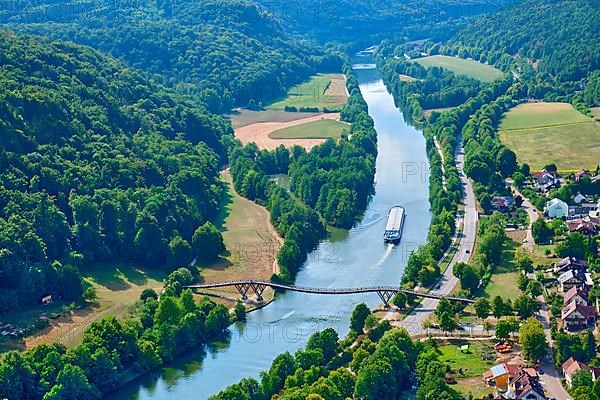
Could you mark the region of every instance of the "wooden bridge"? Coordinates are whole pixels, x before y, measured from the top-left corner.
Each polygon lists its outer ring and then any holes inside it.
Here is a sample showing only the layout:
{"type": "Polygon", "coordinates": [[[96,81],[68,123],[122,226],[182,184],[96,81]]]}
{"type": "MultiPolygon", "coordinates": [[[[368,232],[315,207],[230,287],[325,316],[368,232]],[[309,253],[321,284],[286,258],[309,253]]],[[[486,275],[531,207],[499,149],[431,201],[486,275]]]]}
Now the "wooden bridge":
{"type": "Polygon", "coordinates": [[[349,288],[339,288],[335,289],[329,288],[317,288],[289,285],[259,280],[239,280],[235,281],[230,281],[202,284],[186,285],[185,288],[196,289],[208,289],[234,286],[240,294],[242,300],[246,300],[249,290],[252,290],[256,296],[258,301],[263,301],[262,295],[267,286],[274,289],[287,290],[304,293],[335,295],[366,293],[377,293],[385,307],[389,307],[389,301],[396,293],[401,292],[413,296],[438,299],[445,298],[451,301],[456,301],[468,303],[474,303],[474,300],[465,298],[442,295],[429,292],[425,292],[403,289],[399,287],[391,286],[380,286],[349,288]]]}

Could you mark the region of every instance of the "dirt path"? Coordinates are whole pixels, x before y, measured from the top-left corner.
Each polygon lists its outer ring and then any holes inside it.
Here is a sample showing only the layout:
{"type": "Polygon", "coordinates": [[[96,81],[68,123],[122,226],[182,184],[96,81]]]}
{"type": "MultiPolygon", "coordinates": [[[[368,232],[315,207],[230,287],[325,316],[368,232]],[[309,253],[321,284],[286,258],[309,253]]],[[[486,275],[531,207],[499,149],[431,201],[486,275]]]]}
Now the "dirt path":
{"type": "Polygon", "coordinates": [[[340,113],[328,113],[286,122],[262,122],[252,124],[235,129],[235,137],[240,140],[244,145],[252,142],[256,143],[259,148],[264,149],[273,150],[282,144],[287,147],[291,147],[294,145],[300,145],[308,150],[315,146],[324,142],[324,139],[273,139],[269,137],[269,134],[277,130],[285,128],[304,124],[322,119],[326,119],[339,120],[340,113]]]}

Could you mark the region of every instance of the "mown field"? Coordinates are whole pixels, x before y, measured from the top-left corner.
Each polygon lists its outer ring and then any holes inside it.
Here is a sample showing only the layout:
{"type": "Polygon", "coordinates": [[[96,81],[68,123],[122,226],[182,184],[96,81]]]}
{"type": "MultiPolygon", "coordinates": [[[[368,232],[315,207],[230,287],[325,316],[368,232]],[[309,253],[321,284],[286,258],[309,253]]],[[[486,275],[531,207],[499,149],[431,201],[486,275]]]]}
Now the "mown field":
{"type": "Polygon", "coordinates": [[[347,101],[348,98],[345,87],[345,81],[342,74],[318,74],[313,76],[307,81],[291,88],[288,92],[286,97],[274,102],[266,107],[267,110],[281,110],[287,107],[294,107],[298,108],[305,107],[315,107],[322,111],[325,107],[329,110],[340,110],[347,101]]]}
{"type": "Polygon", "coordinates": [[[269,134],[269,137],[273,139],[323,139],[332,138],[336,139],[340,137],[342,132],[344,129],[349,130],[349,125],[345,123],[328,119],[319,120],[300,125],[292,126],[277,130],[269,134]]]}
{"type": "Polygon", "coordinates": [[[526,103],[518,106],[508,112],[503,119],[499,128],[500,139],[515,152],[519,161],[529,164],[535,171],[550,163],[555,163],[560,170],[577,170],[582,168],[595,169],[600,161],[600,124],[580,113],[567,103],[526,103]]]}
{"type": "Polygon", "coordinates": [[[414,61],[426,68],[433,67],[441,67],[449,70],[459,75],[465,75],[484,82],[490,82],[503,77],[503,72],[492,66],[480,63],[476,61],[447,56],[437,55],[415,59],[414,61]]]}
{"type": "MultiPolygon", "coordinates": [[[[270,214],[266,209],[236,193],[233,187],[231,174],[227,171],[223,171],[221,176],[228,186],[228,198],[222,215],[217,223],[222,232],[224,242],[227,250],[219,262],[203,267],[200,273],[202,280],[206,282],[226,281],[252,278],[268,280],[277,269],[275,258],[283,240],[278,237],[270,222],[270,214]]],[[[213,300],[223,303],[231,307],[239,296],[235,288],[221,288],[205,292],[213,296],[213,300]]],[[[269,289],[264,296],[267,301],[273,296],[273,292],[269,289]]]]}

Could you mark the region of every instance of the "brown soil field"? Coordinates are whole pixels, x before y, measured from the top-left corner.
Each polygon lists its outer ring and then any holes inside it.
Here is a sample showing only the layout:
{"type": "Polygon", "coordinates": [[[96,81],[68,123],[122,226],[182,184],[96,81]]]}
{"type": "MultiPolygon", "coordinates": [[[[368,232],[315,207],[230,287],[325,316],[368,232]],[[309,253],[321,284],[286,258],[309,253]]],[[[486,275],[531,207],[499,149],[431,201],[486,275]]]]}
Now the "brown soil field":
{"type": "Polygon", "coordinates": [[[300,145],[308,150],[317,145],[322,143],[325,139],[273,139],[268,136],[273,132],[285,128],[319,120],[320,119],[330,119],[339,120],[340,113],[328,113],[286,122],[261,122],[248,125],[235,129],[235,137],[245,144],[255,142],[259,148],[264,149],[273,150],[282,144],[287,147],[291,147],[294,145],[300,145]]]}

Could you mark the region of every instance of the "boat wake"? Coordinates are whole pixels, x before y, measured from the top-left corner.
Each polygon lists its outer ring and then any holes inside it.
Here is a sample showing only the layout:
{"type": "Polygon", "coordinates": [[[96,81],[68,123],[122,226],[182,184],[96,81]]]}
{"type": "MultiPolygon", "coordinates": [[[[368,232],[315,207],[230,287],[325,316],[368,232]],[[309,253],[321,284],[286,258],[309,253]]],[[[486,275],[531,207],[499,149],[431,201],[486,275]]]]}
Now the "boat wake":
{"type": "Polygon", "coordinates": [[[377,262],[377,263],[372,266],[371,269],[374,269],[379,267],[382,265],[392,252],[395,245],[391,243],[387,243],[385,251],[377,262]]]}

